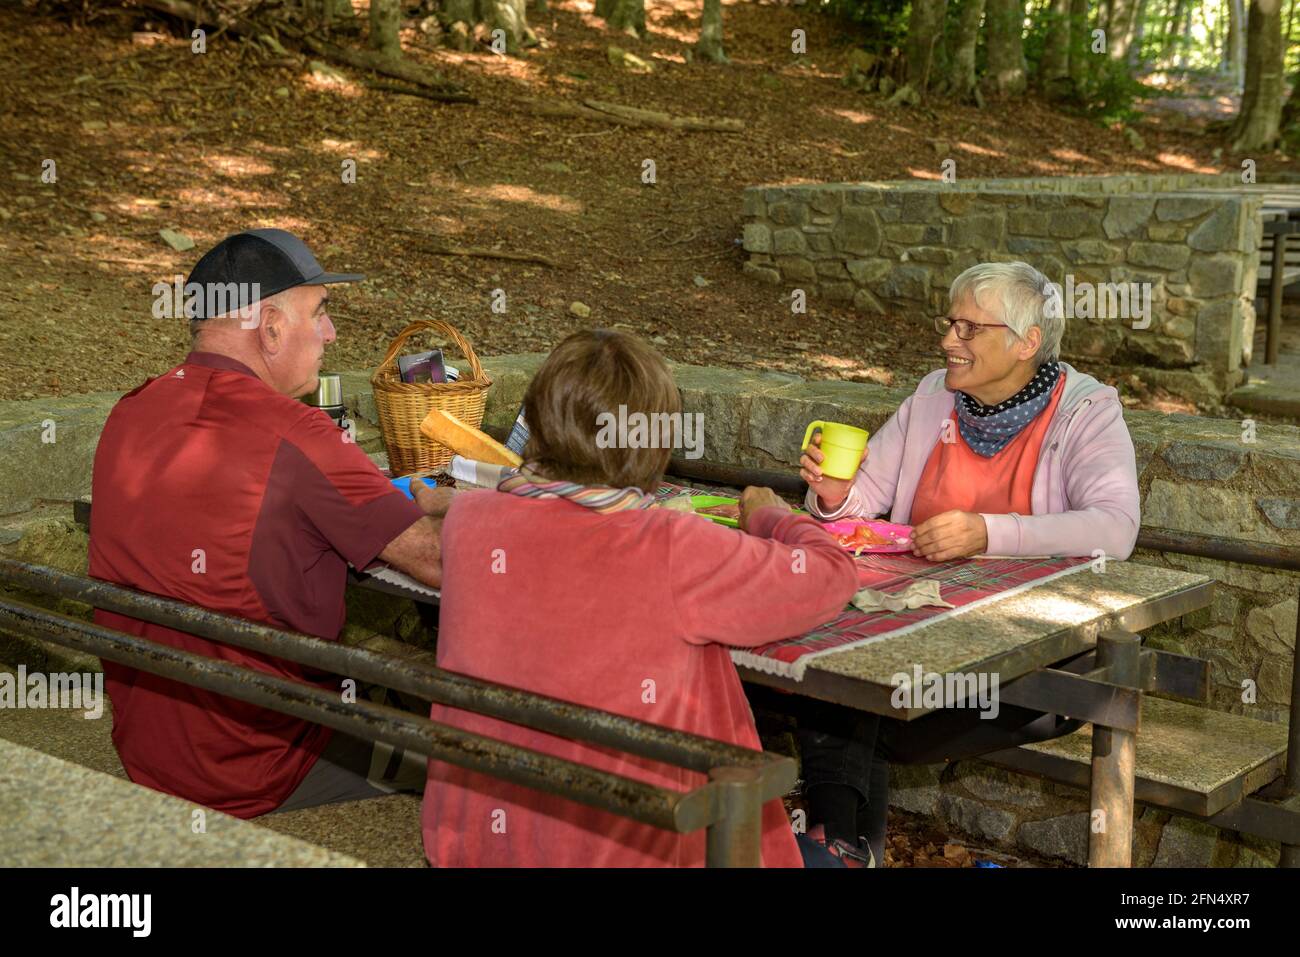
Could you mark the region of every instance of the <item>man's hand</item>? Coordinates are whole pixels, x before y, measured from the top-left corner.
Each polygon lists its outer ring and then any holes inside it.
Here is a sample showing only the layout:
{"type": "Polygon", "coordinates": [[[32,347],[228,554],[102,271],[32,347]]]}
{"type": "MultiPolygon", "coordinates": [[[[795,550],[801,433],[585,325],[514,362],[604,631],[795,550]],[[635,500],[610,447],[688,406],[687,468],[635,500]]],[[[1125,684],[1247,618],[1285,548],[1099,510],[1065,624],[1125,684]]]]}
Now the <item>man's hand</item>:
{"type": "Polygon", "coordinates": [[[429,516],[425,516],[418,519],[389,543],[378,556],[383,561],[430,587],[440,588],[442,579],[441,544],[442,519],[429,516]]]}
{"type": "Polygon", "coordinates": [[[982,514],[951,510],[932,517],[914,528],[912,538],[912,554],[937,562],[973,556],[983,553],[987,548],[987,529],[982,514]]]}
{"type": "Polygon", "coordinates": [[[744,489],[740,497],[739,522],[740,526],[743,530],[748,531],[750,518],[759,509],[770,506],[777,506],[789,512],[791,507],[776,495],[770,488],[750,486],[744,489]]]}
{"type": "Polygon", "coordinates": [[[445,516],[459,490],[441,486],[432,489],[420,478],[413,478],[410,485],[414,499],[419,507],[428,515],[435,517],[441,517],[445,516]]]}
{"type": "MultiPolygon", "coordinates": [[[[821,441],[821,433],[819,429],[814,434],[810,444],[805,450],[800,460],[800,476],[816,494],[823,512],[831,512],[838,508],[845,500],[856,476],[850,479],[840,479],[824,475],[820,467],[825,457],[819,448],[821,441]]],[[[867,460],[868,452],[865,448],[857,469],[867,460]]]]}

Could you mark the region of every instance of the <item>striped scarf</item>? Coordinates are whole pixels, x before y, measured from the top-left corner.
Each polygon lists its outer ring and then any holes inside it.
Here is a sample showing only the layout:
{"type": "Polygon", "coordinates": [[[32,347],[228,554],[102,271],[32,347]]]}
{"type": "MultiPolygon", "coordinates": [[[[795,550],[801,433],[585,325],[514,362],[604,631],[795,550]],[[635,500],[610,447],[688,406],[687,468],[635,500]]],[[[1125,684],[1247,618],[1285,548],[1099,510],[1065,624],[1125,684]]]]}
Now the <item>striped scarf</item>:
{"type": "Polygon", "coordinates": [[[580,506],[601,513],[610,513],[630,509],[645,509],[656,503],[654,496],[645,494],[635,487],[619,489],[602,486],[588,486],[566,481],[550,481],[541,476],[523,469],[507,471],[497,487],[497,491],[529,498],[562,498],[580,506]]]}

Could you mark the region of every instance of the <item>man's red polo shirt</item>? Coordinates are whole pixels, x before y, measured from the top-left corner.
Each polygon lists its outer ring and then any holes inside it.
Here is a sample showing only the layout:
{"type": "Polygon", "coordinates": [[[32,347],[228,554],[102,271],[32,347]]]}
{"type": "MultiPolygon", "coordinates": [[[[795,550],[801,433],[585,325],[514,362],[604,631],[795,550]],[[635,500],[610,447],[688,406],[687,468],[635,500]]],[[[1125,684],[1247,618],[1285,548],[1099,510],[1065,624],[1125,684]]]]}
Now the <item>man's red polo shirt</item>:
{"type": "MultiPolygon", "coordinates": [[[[336,641],[344,624],[347,563],[362,569],[424,513],[394,487],[324,412],[275,392],[243,364],[218,354],[195,352],[181,365],[121,398],[108,418],[95,455],[89,569],[93,577],[279,627],[336,641]]],[[[303,720],[105,661],[106,686],[113,706],[113,741],[132,781],[241,817],[252,817],[275,809],[294,791],[328,742],[330,730],[303,720]]],[[[331,690],[341,687],[338,676],[97,609],[94,620],[106,626],[186,650],[331,690]]]]}

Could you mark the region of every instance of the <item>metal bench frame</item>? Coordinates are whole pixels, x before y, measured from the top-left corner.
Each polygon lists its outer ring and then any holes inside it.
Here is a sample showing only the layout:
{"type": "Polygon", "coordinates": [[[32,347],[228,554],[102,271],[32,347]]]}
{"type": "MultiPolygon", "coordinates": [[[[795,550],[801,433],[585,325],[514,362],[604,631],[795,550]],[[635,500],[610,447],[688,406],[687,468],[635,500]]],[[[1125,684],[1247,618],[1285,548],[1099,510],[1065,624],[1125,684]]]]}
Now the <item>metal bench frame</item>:
{"type": "Polygon", "coordinates": [[[379,741],[674,832],[688,833],[707,828],[706,863],[713,868],[761,865],[762,805],[790,791],[796,780],[796,764],[790,757],[754,750],[448,672],[438,668],[279,629],[42,566],[0,558],[0,583],[58,598],[73,600],[220,642],[296,662],[547,733],[618,750],[707,775],[708,783],[685,793],[663,788],[445,725],[411,713],[365,701],[345,702],[339,694],[168,646],[0,596],[0,629],[73,649],[331,727],[371,741],[379,741]]]}

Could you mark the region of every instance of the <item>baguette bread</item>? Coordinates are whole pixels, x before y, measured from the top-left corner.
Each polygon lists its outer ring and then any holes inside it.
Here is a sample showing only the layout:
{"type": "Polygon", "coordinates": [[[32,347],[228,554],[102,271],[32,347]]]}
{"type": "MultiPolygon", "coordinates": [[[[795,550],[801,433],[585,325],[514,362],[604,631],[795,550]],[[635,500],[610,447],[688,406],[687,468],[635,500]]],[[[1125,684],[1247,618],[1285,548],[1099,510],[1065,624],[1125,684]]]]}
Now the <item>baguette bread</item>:
{"type": "Polygon", "coordinates": [[[469,426],[452,414],[435,408],[421,422],[420,431],[428,438],[445,446],[464,458],[487,463],[517,467],[522,464],[522,458],[480,430],[469,426]]]}

